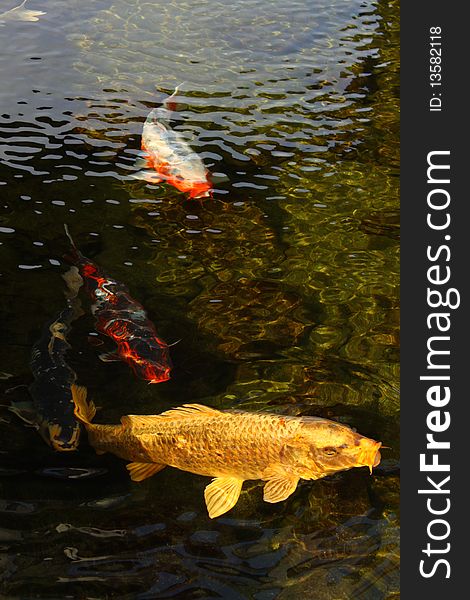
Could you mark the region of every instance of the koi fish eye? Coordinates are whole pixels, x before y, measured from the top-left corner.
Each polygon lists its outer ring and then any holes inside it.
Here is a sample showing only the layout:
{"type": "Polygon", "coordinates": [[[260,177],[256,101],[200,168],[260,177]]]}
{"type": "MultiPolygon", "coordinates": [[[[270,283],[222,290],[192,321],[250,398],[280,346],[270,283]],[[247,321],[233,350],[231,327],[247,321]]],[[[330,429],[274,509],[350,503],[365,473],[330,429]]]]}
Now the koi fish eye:
{"type": "Polygon", "coordinates": [[[322,450],[325,455],[330,457],[335,455],[337,454],[337,450],[335,448],[331,447],[326,447],[322,449],[322,450]]]}

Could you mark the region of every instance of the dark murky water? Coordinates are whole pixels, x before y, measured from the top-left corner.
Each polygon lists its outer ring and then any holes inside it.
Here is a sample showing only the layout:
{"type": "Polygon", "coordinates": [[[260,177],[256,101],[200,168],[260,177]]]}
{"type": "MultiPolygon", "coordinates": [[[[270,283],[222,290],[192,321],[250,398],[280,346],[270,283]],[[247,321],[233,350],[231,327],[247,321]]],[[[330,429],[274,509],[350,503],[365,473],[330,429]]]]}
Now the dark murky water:
{"type": "MultiPolygon", "coordinates": [[[[141,0],[49,1],[29,0],[29,8],[48,12],[36,22],[6,22],[0,29],[0,64],[3,84],[0,91],[0,224],[2,337],[0,431],[0,589],[4,598],[119,598],[388,599],[398,597],[399,524],[398,519],[398,165],[398,2],[343,0],[148,2],[141,0]],[[70,363],[100,408],[99,422],[114,423],[126,413],[155,413],[190,400],[217,406],[318,415],[340,420],[391,447],[372,477],[361,468],[316,482],[304,482],[285,503],[264,504],[259,483],[245,484],[238,506],[222,518],[209,521],[203,501],[205,478],[169,469],[140,484],[130,482],[123,461],[109,455],[97,456],[84,440],[78,453],[57,455],[7,409],[10,399],[24,399],[30,382],[29,353],[45,322],[63,306],[64,222],[68,223],[81,248],[113,276],[127,283],[169,343],[181,339],[171,350],[175,368],[170,382],[149,386],[135,379],[125,365],[101,363],[87,338],[94,325],[90,315],[79,320],[73,330],[70,363]],[[175,189],[130,180],[146,114],[180,83],[184,104],[178,123],[211,172],[219,174],[213,200],[189,201],[175,189]]],[[[14,7],[15,1],[0,0],[0,13],[14,7]]]]}

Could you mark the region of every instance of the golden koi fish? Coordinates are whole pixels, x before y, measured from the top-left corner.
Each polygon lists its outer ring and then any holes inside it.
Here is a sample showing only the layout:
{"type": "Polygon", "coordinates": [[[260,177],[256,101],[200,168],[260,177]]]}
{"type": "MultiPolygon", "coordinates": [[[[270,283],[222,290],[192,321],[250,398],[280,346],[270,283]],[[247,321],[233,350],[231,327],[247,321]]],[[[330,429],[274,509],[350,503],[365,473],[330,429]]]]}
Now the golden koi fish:
{"type": "Polygon", "coordinates": [[[98,453],[110,452],[131,462],[127,465],[132,481],[140,481],[169,466],[197,474],[215,477],[205,490],[205,499],[210,519],[224,514],[237,503],[244,480],[265,480],[264,501],[273,503],[285,500],[294,492],[300,479],[314,480],[339,471],[366,465],[371,469],[379,464],[381,443],[355,433],[349,427],[323,418],[283,416],[275,414],[234,411],[221,411],[197,404],[187,404],[154,416],[123,415],[120,425],[100,425],[90,423],[96,411],[93,403],[87,402],[85,387],[73,386],[75,414],[87,429],[89,441],[98,453]]]}

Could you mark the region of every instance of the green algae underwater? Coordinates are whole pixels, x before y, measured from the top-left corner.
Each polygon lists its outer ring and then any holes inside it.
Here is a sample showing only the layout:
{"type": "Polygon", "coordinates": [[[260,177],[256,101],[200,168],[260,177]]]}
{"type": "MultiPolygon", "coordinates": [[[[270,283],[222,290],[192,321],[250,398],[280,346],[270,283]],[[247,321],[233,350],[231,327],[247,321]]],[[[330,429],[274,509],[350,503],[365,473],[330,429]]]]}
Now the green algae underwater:
{"type": "Polygon", "coordinates": [[[35,22],[9,22],[0,29],[0,64],[7,84],[0,92],[0,188],[2,195],[0,222],[2,341],[0,429],[0,592],[6,598],[213,598],[269,600],[291,598],[385,600],[399,597],[399,3],[395,2],[240,0],[230,4],[209,0],[197,2],[146,2],[142,0],[36,1],[28,8],[47,12],[35,22]],[[110,455],[97,456],[83,435],[80,450],[57,454],[8,410],[9,402],[28,398],[30,352],[44,325],[63,305],[64,254],[69,249],[62,226],[67,222],[80,249],[131,290],[169,344],[174,365],[170,381],[150,386],[134,377],[125,364],[100,362],[97,355],[112,349],[107,339],[96,336],[90,311],[74,323],[67,360],[99,409],[96,422],[117,423],[123,414],[155,414],[189,401],[217,407],[326,417],[344,423],[389,446],[371,477],[365,467],[301,485],[287,501],[271,505],[263,502],[261,482],[247,482],[235,509],[210,522],[202,498],[207,479],[168,468],[140,484],[130,482],[124,462],[110,455]],[[213,198],[195,202],[168,185],[150,185],[132,179],[145,117],[180,84],[180,106],[173,123],[203,160],[214,181],[213,198]]]}

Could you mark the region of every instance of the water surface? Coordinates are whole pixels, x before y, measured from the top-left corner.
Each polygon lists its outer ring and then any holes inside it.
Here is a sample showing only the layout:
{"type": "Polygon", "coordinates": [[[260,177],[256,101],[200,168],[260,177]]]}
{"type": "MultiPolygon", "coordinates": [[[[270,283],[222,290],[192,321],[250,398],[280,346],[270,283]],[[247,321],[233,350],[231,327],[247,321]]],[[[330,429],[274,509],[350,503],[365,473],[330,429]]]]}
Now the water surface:
{"type": "Polygon", "coordinates": [[[50,1],[30,0],[29,8],[48,12],[36,22],[9,22],[0,28],[0,63],[4,84],[0,92],[0,222],[2,341],[0,429],[0,589],[7,598],[243,598],[388,599],[398,597],[398,184],[398,2],[342,0],[152,2],[140,0],[50,1]],[[99,407],[98,421],[113,424],[126,413],[153,414],[184,402],[334,418],[391,447],[372,477],[362,468],[316,482],[304,482],[285,503],[263,504],[260,482],[248,482],[236,507],[221,519],[208,520],[203,500],[205,478],[169,469],[140,484],[130,482],[123,462],[112,456],[97,456],[84,440],[78,453],[54,454],[35,433],[7,410],[8,402],[27,398],[30,352],[45,322],[63,307],[64,222],[68,223],[79,246],[114,277],[125,282],[147,310],[163,339],[172,344],[173,370],[171,381],[151,386],[135,379],[126,365],[101,363],[96,356],[111,346],[89,344],[94,321],[89,314],[75,324],[69,361],[99,407]],[[181,83],[180,109],[174,120],[215,178],[213,200],[189,201],[171,186],[151,186],[131,179],[145,116],[181,83]]]}

